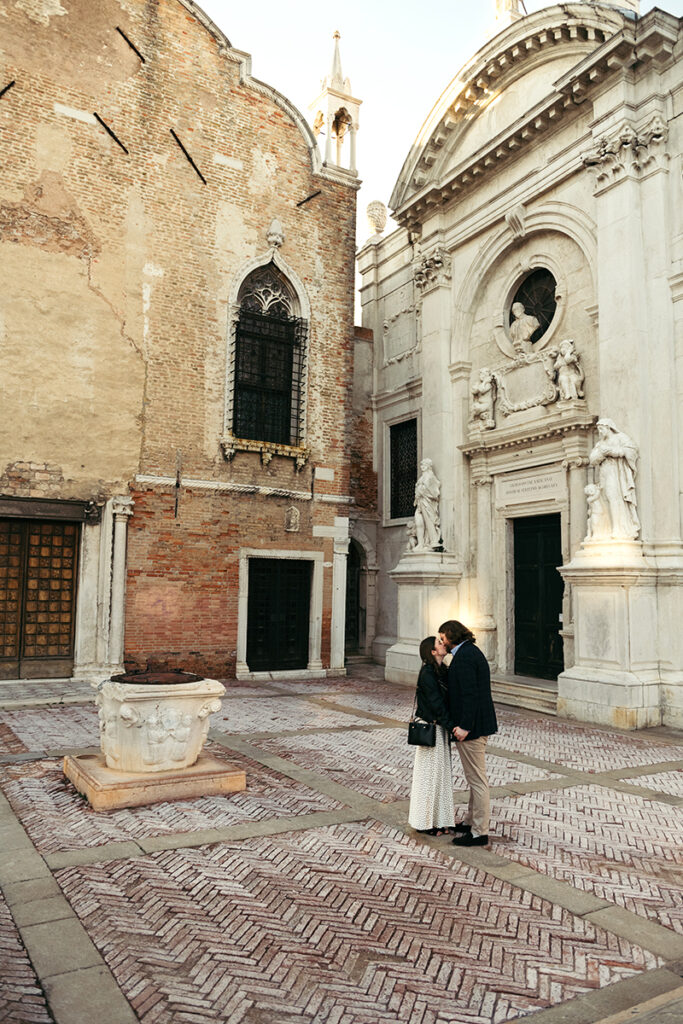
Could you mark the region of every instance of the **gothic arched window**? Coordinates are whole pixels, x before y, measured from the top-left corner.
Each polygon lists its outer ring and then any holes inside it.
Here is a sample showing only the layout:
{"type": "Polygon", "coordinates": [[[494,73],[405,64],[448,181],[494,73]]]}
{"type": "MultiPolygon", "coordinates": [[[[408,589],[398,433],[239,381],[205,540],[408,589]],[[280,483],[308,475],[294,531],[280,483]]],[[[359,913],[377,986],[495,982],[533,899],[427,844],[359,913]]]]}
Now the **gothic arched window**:
{"type": "Polygon", "coordinates": [[[285,277],[272,262],[252,272],[243,283],[238,296],[238,314],[235,327],[232,422],[232,431],[236,438],[296,446],[302,442],[302,386],[305,352],[306,322],[297,316],[298,305],[294,291],[285,277]]]}

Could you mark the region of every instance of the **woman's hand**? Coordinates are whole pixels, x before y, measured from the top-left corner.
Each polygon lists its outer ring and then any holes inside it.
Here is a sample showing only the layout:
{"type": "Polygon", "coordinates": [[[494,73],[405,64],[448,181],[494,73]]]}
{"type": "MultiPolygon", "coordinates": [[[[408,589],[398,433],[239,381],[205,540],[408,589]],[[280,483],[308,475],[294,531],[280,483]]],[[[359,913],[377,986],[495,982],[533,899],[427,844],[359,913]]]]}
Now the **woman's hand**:
{"type": "Polygon", "coordinates": [[[469,734],[469,730],[465,730],[459,727],[455,727],[453,730],[453,735],[456,741],[464,741],[469,734]]]}

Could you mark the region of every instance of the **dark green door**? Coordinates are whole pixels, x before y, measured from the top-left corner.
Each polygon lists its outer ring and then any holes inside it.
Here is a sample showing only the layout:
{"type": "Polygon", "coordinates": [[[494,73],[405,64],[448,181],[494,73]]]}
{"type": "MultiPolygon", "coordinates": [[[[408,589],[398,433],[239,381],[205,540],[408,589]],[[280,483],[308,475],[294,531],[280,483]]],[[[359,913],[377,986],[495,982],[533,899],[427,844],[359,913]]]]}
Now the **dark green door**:
{"type": "Polygon", "coordinates": [[[514,519],[515,625],[515,673],[545,679],[555,679],[563,669],[563,641],[560,635],[563,589],[563,581],[556,568],[562,564],[560,514],[514,519]]]}
{"type": "Polygon", "coordinates": [[[250,671],[296,670],[308,667],[312,565],[311,560],[251,558],[249,562],[248,618],[247,625],[247,663],[250,671]]]}

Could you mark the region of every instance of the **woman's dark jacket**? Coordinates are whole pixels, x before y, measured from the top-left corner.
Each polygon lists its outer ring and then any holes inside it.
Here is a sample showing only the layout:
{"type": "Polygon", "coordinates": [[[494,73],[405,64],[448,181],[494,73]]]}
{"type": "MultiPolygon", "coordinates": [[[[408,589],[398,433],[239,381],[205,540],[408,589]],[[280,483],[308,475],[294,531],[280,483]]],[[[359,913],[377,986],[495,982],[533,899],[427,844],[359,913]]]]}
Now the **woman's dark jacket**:
{"type": "Polygon", "coordinates": [[[466,741],[491,735],[499,731],[491,693],[489,665],[484,655],[471,640],[461,646],[453,657],[448,668],[448,700],[450,707],[452,728],[457,726],[469,732],[466,741]]]}
{"type": "Polygon", "coordinates": [[[416,716],[428,722],[436,722],[449,732],[450,716],[447,702],[446,679],[445,672],[430,664],[423,664],[417,680],[416,697],[417,701],[416,716]]]}

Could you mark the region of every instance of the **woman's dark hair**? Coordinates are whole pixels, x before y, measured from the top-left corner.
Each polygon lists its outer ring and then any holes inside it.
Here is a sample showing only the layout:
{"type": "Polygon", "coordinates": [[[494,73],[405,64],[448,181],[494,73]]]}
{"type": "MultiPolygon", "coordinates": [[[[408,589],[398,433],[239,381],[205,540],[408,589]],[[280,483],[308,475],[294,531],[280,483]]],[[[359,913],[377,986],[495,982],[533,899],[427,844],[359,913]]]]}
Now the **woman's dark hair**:
{"type": "Polygon", "coordinates": [[[438,668],[438,664],[433,653],[435,648],[436,640],[436,636],[431,636],[424,639],[420,644],[419,651],[420,657],[423,663],[432,665],[438,668]]]}
{"type": "Polygon", "coordinates": [[[439,627],[439,632],[445,635],[450,646],[456,646],[463,642],[468,641],[474,642],[476,638],[472,632],[460,622],[456,620],[448,620],[439,627]]]}

